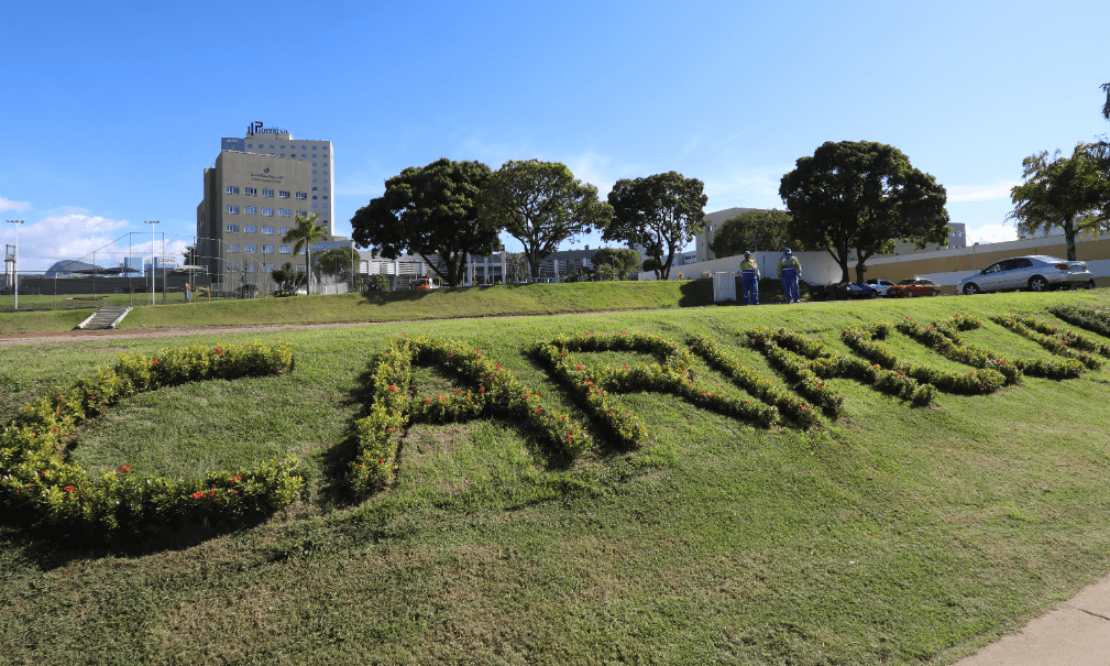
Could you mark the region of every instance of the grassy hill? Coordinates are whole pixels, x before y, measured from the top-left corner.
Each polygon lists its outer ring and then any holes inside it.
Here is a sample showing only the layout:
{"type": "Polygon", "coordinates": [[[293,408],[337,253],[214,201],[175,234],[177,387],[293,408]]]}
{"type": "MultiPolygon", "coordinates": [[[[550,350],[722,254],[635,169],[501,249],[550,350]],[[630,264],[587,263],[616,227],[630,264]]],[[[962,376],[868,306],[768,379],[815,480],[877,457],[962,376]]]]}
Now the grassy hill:
{"type": "MultiPolygon", "coordinates": [[[[9,512],[0,527],[0,663],[533,664],[603,663],[732,664],[947,664],[1016,627],[1110,570],[1110,456],[1109,365],[1060,381],[1031,377],[987,395],[939,394],[928,406],[915,406],[852,378],[822,380],[845,397],[843,413],[806,430],[789,423],[765,429],[663,393],[610,396],[647,427],[637,447],[619,447],[585,415],[563,386],[526,353],[535,342],[562,333],[649,333],[682,343],[690,336],[706,336],[782,391],[791,385],[762,354],[744,344],[747,330],[785,326],[852,358],[839,333],[850,326],[879,321],[940,321],[958,313],[980,317],[983,327],[961,333],[966,341],[1013,359],[1053,361],[1060,357],[988,320],[992,314],[1025,314],[1067,328],[1044,309],[1060,302],[1108,309],[1110,297],[1100,291],[733,308],[723,307],[572,314],[543,286],[505,290],[524,299],[521,311],[561,313],[521,318],[400,321],[369,327],[282,332],[296,352],[296,370],[285,376],[186,384],[131,398],[86,426],[69,454],[88,470],[133,465],[137,474],[189,475],[291,453],[300,457],[309,482],[303,499],[264,521],[236,527],[193,525],[140,542],[101,547],[80,536],[29,531],[9,512]],[[501,418],[408,427],[400,446],[397,479],[381,492],[352,501],[339,480],[349,451],[348,427],[364,409],[367,363],[394,338],[422,336],[462,339],[539,393],[538,406],[582,421],[598,443],[569,465],[553,460],[521,422],[501,418]]],[[[250,339],[219,333],[172,340],[101,340],[93,344],[7,347],[0,369],[0,417],[8,422],[23,404],[128,352],[250,339]]],[[[481,306],[482,291],[443,291],[409,302],[364,307],[452,317],[481,306]]],[[[901,358],[944,371],[975,372],[895,332],[884,344],[901,358]]],[[[431,366],[417,369],[417,396],[433,398],[466,385],[459,377],[431,366]]],[[[572,357],[585,368],[634,366],[651,360],[632,352],[579,352],[572,357]]],[[[699,359],[694,376],[713,391],[745,396],[724,376],[699,359]]],[[[228,320],[238,307],[309,308],[326,298],[226,304],[228,320]]]]}

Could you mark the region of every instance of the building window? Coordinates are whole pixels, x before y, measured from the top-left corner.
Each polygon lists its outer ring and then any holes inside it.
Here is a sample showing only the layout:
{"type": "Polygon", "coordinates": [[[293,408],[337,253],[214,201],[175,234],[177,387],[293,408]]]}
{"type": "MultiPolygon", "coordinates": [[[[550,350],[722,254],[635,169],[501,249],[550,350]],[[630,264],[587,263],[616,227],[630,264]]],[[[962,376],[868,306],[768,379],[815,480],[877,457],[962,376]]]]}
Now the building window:
{"type": "Polygon", "coordinates": [[[239,225],[229,224],[226,227],[226,233],[239,233],[239,225]]]}
{"type": "Polygon", "coordinates": [[[296,194],[296,198],[302,200],[306,200],[308,196],[306,192],[297,192],[296,194]]]}
{"type": "Polygon", "coordinates": [[[240,188],[237,186],[227,186],[226,190],[226,194],[231,195],[238,195],[240,192],[240,188]]]}
{"type": "Polygon", "coordinates": [[[257,208],[252,206],[245,206],[244,209],[244,214],[249,215],[257,215],[257,208]]]}
{"type": "Polygon", "coordinates": [[[230,252],[239,252],[239,248],[240,248],[239,244],[229,244],[227,247],[227,251],[230,252]]]}
{"type": "Polygon", "coordinates": [[[257,189],[253,187],[243,187],[243,194],[249,196],[257,196],[257,189]]]}
{"type": "Polygon", "coordinates": [[[266,253],[273,253],[274,251],[274,246],[272,245],[263,245],[263,252],[266,253]]]}
{"type": "Polygon", "coordinates": [[[284,158],[285,157],[285,153],[280,153],[280,157],[284,158]]]}
{"type": "Polygon", "coordinates": [[[296,269],[298,272],[303,272],[306,270],[305,269],[304,265],[298,265],[297,264],[296,269]]]}
{"type": "Polygon", "coordinates": [[[288,234],[291,229],[292,228],[286,227],[282,228],[279,228],[279,234],[284,235],[288,234]]]}
{"type": "Polygon", "coordinates": [[[317,175],[317,171],[315,170],[313,170],[312,173],[312,175],[317,175]]]}
{"type": "Polygon", "coordinates": [[[244,247],[244,253],[253,253],[257,252],[257,245],[251,244],[245,244],[244,247]]]}
{"type": "Polygon", "coordinates": [[[289,209],[279,209],[278,212],[280,217],[291,217],[292,215],[291,210],[289,209]]]}
{"type": "Polygon", "coordinates": [[[279,253],[284,254],[291,254],[291,246],[286,246],[282,245],[284,246],[279,246],[279,253]]]}
{"type": "Polygon", "coordinates": [[[318,166],[319,165],[315,162],[313,162],[312,165],[314,167],[318,166]]]}
{"type": "Polygon", "coordinates": [[[314,209],[318,207],[318,204],[314,203],[313,202],[312,207],[314,209]]]}
{"type": "Polygon", "coordinates": [[[239,206],[235,205],[228,205],[227,208],[227,213],[232,214],[238,214],[239,212],[239,206]]]}
{"type": "Polygon", "coordinates": [[[313,200],[317,200],[318,198],[318,196],[317,195],[313,195],[312,198],[313,200]]]}
{"type": "Polygon", "coordinates": [[[280,191],[279,193],[279,197],[282,198],[290,198],[290,192],[288,191],[280,191]]]}
{"type": "Polygon", "coordinates": [[[273,235],[274,233],[274,227],[270,226],[263,226],[262,229],[262,234],[267,235],[273,235]]]}
{"type": "Polygon", "coordinates": [[[267,197],[273,197],[274,195],[274,190],[272,189],[263,189],[262,192],[262,196],[267,197]]]}
{"type": "Polygon", "coordinates": [[[268,271],[273,271],[274,269],[274,264],[265,264],[265,270],[268,271]]]}
{"type": "Polygon", "coordinates": [[[316,187],[312,187],[312,191],[315,192],[319,189],[316,187]]]}
{"type": "Polygon", "coordinates": [[[274,214],[274,209],[272,208],[263,208],[262,211],[262,215],[265,216],[273,216],[274,214]]]}
{"type": "Polygon", "coordinates": [[[317,182],[317,179],[312,179],[312,182],[315,183],[317,182]]]}
{"type": "Polygon", "coordinates": [[[257,234],[257,225],[247,225],[243,227],[244,233],[249,234],[257,234]]]}
{"type": "Polygon", "coordinates": [[[303,217],[307,217],[308,215],[308,211],[306,210],[299,210],[298,209],[297,214],[303,217]]]}

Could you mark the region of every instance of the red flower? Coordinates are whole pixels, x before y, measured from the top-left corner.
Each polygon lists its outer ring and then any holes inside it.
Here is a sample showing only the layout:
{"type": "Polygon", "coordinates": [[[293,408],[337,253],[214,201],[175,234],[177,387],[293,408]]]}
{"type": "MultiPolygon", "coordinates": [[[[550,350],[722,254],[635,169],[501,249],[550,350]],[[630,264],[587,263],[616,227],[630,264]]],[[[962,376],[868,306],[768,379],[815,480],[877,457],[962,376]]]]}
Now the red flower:
{"type": "Polygon", "coordinates": [[[119,470],[120,474],[125,474],[133,469],[132,466],[127,465],[123,465],[119,470]]]}
{"type": "Polygon", "coordinates": [[[388,432],[392,433],[394,430],[394,428],[390,427],[388,429],[387,427],[387,432],[388,432]]]}
{"type": "Polygon", "coordinates": [[[159,364],[159,360],[157,359],[155,359],[152,361],[152,365],[155,365],[159,364]]]}
{"type": "Polygon", "coordinates": [[[202,499],[205,495],[206,494],[202,491],[198,491],[191,494],[190,497],[197,500],[202,499]]]}
{"type": "Polygon", "coordinates": [[[71,493],[75,491],[76,490],[75,486],[70,485],[63,488],[66,493],[71,493]]]}
{"type": "Polygon", "coordinates": [[[240,476],[234,476],[232,480],[232,484],[237,483],[242,480],[242,477],[240,476]]]}

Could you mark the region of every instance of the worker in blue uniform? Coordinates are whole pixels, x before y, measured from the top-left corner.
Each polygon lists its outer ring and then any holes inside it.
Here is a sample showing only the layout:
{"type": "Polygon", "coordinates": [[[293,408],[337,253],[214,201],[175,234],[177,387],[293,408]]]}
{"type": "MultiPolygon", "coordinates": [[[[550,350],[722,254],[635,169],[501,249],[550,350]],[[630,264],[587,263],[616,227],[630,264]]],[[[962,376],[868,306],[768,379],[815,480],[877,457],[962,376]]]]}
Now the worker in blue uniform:
{"type": "Polygon", "coordinates": [[[758,305],[758,281],[760,277],[759,267],[752,259],[750,250],[744,253],[744,259],[741,264],[741,269],[743,296],[744,305],[758,305]]]}
{"type": "Polygon", "coordinates": [[[787,304],[799,302],[799,280],[802,270],[799,260],[794,256],[789,248],[786,248],[783,255],[780,259],[778,265],[779,275],[782,281],[783,288],[787,304]]]}

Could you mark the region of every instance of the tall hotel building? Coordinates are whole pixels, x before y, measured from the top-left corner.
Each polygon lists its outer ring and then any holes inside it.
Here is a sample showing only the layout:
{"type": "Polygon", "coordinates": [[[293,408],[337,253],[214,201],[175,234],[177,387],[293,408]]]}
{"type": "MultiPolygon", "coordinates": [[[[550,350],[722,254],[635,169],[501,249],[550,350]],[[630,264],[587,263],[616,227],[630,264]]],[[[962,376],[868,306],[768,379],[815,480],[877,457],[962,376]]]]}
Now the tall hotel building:
{"type": "MultiPolygon", "coordinates": [[[[292,244],[283,243],[282,238],[294,224],[294,216],[316,214],[330,238],[333,233],[334,156],[331,141],[295,140],[289,130],[263,127],[262,122],[249,125],[244,138],[223,138],[214,166],[203,170],[204,198],[197,208],[197,262],[206,265],[215,282],[259,285],[270,280],[269,271],[287,262],[304,270],[304,254],[292,255],[292,244]]],[[[237,288],[237,284],[229,284],[226,288],[237,288]]]]}

